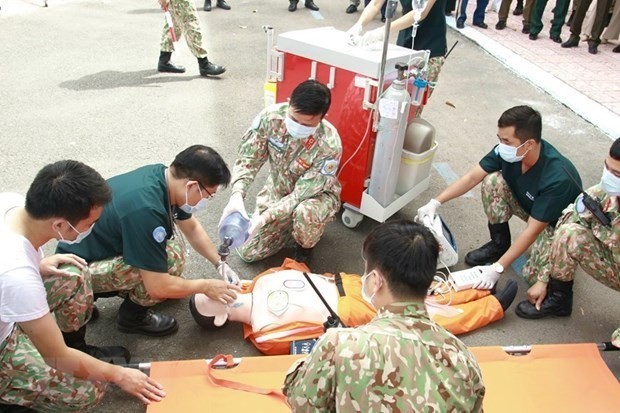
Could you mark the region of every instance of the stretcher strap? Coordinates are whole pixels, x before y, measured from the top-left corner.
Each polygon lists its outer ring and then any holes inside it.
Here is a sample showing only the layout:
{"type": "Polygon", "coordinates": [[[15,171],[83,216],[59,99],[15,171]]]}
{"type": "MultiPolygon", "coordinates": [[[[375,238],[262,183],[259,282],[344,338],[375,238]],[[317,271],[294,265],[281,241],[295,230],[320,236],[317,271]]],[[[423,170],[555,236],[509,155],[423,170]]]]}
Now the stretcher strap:
{"type": "Polygon", "coordinates": [[[338,290],[339,296],[342,297],[346,296],[346,293],[344,289],[343,282],[341,275],[339,273],[335,273],[334,280],[335,278],[335,283],[338,290]]]}
{"type": "Polygon", "coordinates": [[[218,387],[224,387],[237,390],[260,394],[278,399],[288,405],[286,398],[282,392],[274,389],[268,389],[244,383],[237,382],[224,379],[220,379],[213,376],[212,372],[216,363],[220,361],[225,361],[226,365],[226,368],[233,368],[235,365],[232,355],[224,355],[220,354],[213,358],[208,365],[207,377],[211,384],[218,387]]]}

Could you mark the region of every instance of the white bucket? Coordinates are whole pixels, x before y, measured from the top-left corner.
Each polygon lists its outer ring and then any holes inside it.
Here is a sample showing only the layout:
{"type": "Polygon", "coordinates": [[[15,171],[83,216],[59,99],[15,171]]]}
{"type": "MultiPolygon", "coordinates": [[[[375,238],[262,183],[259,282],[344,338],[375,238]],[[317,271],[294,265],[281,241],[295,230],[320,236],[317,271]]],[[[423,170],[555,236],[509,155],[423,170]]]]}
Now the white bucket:
{"type": "Polygon", "coordinates": [[[401,159],[400,166],[396,188],[396,193],[399,195],[403,195],[413,188],[429,176],[433,159],[438,146],[437,140],[435,141],[430,150],[427,151],[420,154],[413,153],[403,149],[401,159]]]}

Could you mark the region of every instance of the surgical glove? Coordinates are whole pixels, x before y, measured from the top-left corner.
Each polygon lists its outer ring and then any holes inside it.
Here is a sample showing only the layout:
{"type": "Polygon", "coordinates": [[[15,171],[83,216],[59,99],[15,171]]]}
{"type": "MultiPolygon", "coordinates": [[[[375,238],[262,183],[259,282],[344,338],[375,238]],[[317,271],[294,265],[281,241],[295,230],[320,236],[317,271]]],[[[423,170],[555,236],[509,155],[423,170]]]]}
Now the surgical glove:
{"type": "Polygon", "coordinates": [[[224,281],[225,281],[229,284],[240,285],[240,279],[238,275],[227,263],[223,261],[219,261],[217,267],[217,271],[224,281]]]}
{"type": "Polygon", "coordinates": [[[500,274],[494,270],[492,265],[488,265],[484,266],[478,266],[474,268],[481,272],[480,281],[471,287],[474,289],[492,289],[500,278],[500,274]]]}
{"type": "Polygon", "coordinates": [[[363,29],[361,24],[359,23],[355,23],[346,33],[347,37],[346,37],[348,44],[354,46],[358,44],[363,29]]]}
{"type": "Polygon", "coordinates": [[[385,31],[384,27],[380,27],[369,31],[362,37],[361,44],[362,48],[367,48],[375,44],[384,40],[384,31],[385,31]]]}
{"type": "Polygon", "coordinates": [[[252,217],[250,221],[250,227],[248,231],[249,233],[246,243],[248,242],[255,237],[259,229],[265,225],[265,220],[257,211],[252,217]]]}
{"type": "Polygon", "coordinates": [[[620,349],[620,328],[616,329],[612,335],[612,339],[611,343],[616,347],[619,347],[620,349]]]}
{"type": "Polygon", "coordinates": [[[218,225],[218,227],[222,225],[223,220],[232,213],[237,212],[241,213],[241,215],[247,219],[249,219],[248,215],[246,211],[242,195],[238,192],[234,192],[231,196],[229,201],[222,213],[222,215],[218,225]]]}
{"type": "Polygon", "coordinates": [[[427,204],[418,209],[417,214],[417,218],[418,222],[424,223],[424,218],[429,217],[431,221],[433,220],[435,215],[436,215],[436,211],[441,204],[440,202],[435,199],[431,199],[427,204]]]}

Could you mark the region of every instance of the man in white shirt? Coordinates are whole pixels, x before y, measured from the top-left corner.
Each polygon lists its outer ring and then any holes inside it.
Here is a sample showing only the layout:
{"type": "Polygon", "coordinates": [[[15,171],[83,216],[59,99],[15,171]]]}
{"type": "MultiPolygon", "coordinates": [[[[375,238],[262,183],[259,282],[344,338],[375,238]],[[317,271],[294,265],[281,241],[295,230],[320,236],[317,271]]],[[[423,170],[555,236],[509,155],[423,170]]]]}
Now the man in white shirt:
{"type": "Polygon", "coordinates": [[[147,404],[162,399],[165,395],[161,386],[140,371],[105,363],[86,353],[121,357],[128,361],[127,350],[121,347],[100,348],[89,346],[81,351],[65,346],[61,328],[70,333],[79,323],[79,319],[87,320],[91,317],[93,297],[89,273],[85,271],[78,282],[59,282],[66,274],[58,267],[67,263],[86,269],[86,263],[76,255],[62,254],[43,258],[41,247],[51,239],[70,243],[79,242],[88,235],[100,215],[104,205],[111,200],[110,191],[104,179],[93,169],[79,162],[67,160],[47,165],[36,176],[28,191],[25,201],[20,195],[8,193],[0,194],[0,404],[19,405],[39,411],[84,412],[100,401],[104,394],[107,383],[113,383],[147,404]],[[46,291],[47,285],[56,285],[57,289],[46,291]],[[55,312],[58,323],[49,311],[55,312]]]}

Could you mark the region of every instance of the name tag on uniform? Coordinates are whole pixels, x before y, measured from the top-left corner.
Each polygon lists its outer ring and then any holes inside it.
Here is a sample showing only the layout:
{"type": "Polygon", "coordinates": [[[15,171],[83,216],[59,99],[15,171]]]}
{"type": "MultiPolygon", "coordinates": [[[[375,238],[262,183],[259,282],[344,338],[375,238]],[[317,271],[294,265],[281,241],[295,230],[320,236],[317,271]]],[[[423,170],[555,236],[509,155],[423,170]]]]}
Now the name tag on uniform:
{"type": "Polygon", "coordinates": [[[301,158],[299,158],[298,157],[297,162],[300,166],[306,170],[308,170],[309,169],[311,165],[309,164],[301,158]]]}
{"type": "Polygon", "coordinates": [[[535,199],[535,197],[528,192],[526,192],[526,196],[532,201],[536,200],[535,199]]]}
{"type": "Polygon", "coordinates": [[[273,136],[268,138],[268,143],[273,146],[276,150],[281,151],[283,150],[284,146],[284,142],[281,141],[275,137],[274,138],[273,136]]]}

